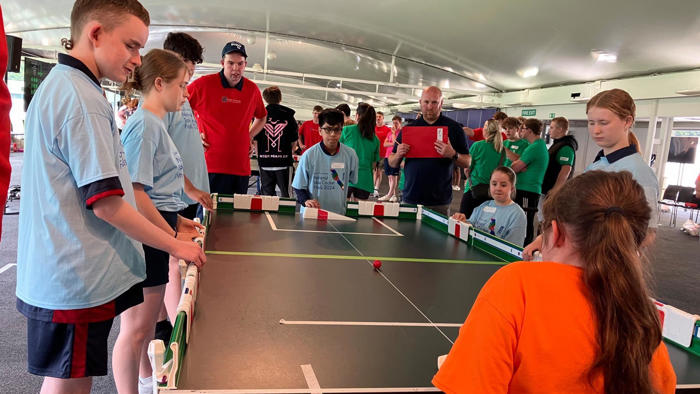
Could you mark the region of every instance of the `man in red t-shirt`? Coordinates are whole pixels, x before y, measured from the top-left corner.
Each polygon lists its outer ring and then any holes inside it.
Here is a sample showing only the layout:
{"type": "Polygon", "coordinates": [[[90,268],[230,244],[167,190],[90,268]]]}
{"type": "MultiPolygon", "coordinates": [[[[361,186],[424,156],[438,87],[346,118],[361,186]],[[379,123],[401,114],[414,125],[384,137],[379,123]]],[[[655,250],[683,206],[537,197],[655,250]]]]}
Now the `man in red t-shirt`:
{"type": "MultiPolygon", "coordinates": [[[[9,91],[4,81],[8,57],[8,51],[5,39],[4,27],[1,7],[0,10],[0,202],[5,203],[7,195],[10,178],[11,170],[9,159],[10,135],[10,121],[9,114],[11,106],[11,99],[9,91]]],[[[2,231],[2,217],[5,209],[0,210],[0,235],[2,231]]]]}
{"type": "Polygon", "coordinates": [[[230,194],[247,194],[250,173],[250,148],[252,139],[261,131],[265,123],[267,114],[258,85],[243,76],[247,62],[247,56],[244,45],[236,41],[231,41],[225,45],[222,51],[222,69],[219,73],[207,75],[197,79],[188,86],[190,106],[196,115],[204,146],[211,192],[230,194]]]}
{"type": "MultiPolygon", "coordinates": [[[[384,145],[386,137],[392,131],[389,127],[384,124],[384,115],[382,111],[377,111],[376,116],[376,120],[375,133],[380,142],[380,147],[383,147],[379,150],[383,150],[384,145]]],[[[383,168],[382,170],[383,162],[375,162],[375,167],[373,172],[374,186],[374,196],[379,198],[379,188],[381,184],[382,180],[383,168]]]]}
{"type": "Polygon", "coordinates": [[[299,138],[300,146],[302,150],[302,154],[308,149],[320,141],[321,141],[321,136],[319,130],[319,115],[323,110],[322,106],[316,105],[313,109],[312,113],[314,119],[305,121],[301,126],[299,130],[299,138]]]}

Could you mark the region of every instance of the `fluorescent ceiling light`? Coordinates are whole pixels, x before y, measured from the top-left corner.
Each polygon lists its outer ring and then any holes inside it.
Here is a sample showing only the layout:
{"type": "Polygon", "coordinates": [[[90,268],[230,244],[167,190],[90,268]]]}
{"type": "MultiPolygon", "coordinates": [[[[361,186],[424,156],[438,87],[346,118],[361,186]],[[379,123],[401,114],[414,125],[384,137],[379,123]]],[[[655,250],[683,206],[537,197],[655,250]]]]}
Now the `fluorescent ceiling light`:
{"type": "Polygon", "coordinates": [[[571,98],[570,101],[573,102],[587,102],[592,98],[590,97],[577,97],[575,98],[571,98]]]}
{"type": "Polygon", "coordinates": [[[689,96],[696,96],[700,95],[700,89],[688,89],[684,90],[676,91],[677,94],[689,96]]]}
{"type": "Polygon", "coordinates": [[[598,62],[616,63],[617,61],[617,54],[613,52],[605,51],[593,50],[595,51],[591,51],[591,54],[594,59],[598,62]]]}
{"type": "Polygon", "coordinates": [[[480,108],[482,105],[482,103],[476,102],[453,102],[455,103],[451,103],[452,107],[453,107],[457,109],[480,108]]]}
{"type": "Polygon", "coordinates": [[[533,77],[537,75],[539,71],[538,67],[527,67],[529,68],[525,68],[517,70],[517,73],[520,77],[525,78],[529,78],[533,77]]]}

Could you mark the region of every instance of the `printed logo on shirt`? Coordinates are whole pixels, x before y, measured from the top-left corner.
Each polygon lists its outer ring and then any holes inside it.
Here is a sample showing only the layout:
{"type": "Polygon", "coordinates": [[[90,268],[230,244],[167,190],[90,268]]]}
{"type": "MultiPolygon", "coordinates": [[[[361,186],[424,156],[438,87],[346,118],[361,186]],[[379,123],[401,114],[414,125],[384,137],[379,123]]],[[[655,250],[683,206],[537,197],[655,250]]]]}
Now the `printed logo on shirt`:
{"type": "Polygon", "coordinates": [[[222,99],[222,103],[227,103],[240,104],[242,101],[238,99],[230,98],[226,96],[222,96],[221,101],[222,99]]]}
{"type": "Polygon", "coordinates": [[[187,129],[197,129],[198,127],[195,119],[193,115],[192,111],[182,111],[183,120],[187,129]]]}
{"type": "Polygon", "coordinates": [[[561,157],[560,160],[563,161],[567,161],[567,162],[569,161],[569,157],[561,157]]]}
{"type": "Polygon", "coordinates": [[[184,177],[184,167],[183,162],[180,155],[176,151],[175,155],[175,159],[177,164],[177,177],[180,178],[184,177]]]}
{"type": "Polygon", "coordinates": [[[267,150],[268,152],[271,148],[276,148],[277,152],[281,152],[280,143],[280,139],[282,135],[284,130],[288,123],[287,121],[279,121],[275,122],[271,121],[265,124],[264,127],[268,145],[267,150]]]}
{"type": "Polygon", "coordinates": [[[124,168],[127,166],[127,162],[125,156],[125,152],[122,150],[121,149],[118,155],[119,165],[119,169],[124,168]]]}

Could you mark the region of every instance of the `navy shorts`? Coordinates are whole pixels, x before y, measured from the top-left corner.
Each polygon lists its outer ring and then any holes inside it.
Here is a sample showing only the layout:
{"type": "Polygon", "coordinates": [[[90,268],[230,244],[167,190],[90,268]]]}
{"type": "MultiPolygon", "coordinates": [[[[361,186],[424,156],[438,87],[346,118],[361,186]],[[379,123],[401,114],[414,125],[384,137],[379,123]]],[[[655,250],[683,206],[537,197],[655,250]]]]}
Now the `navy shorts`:
{"type": "MultiPolygon", "coordinates": [[[[169,255],[167,252],[153,248],[144,244],[143,246],[145,257],[147,278],[142,283],[143,287],[153,287],[167,284],[169,279],[169,255]]],[[[177,212],[171,212],[159,211],[163,217],[174,230],[177,224],[177,212]]]]}
{"type": "Polygon", "coordinates": [[[249,186],[249,176],[215,173],[209,173],[208,175],[211,193],[228,194],[247,194],[249,186]]]}
{"type": "Polygon", "coordinates": [[[131,288],[111,302],[96,307],[73,310],[53,310],[32,306],[17,299],[17,310],[27,317],[28,371],[36,375],[66,379],[94,376],[105,376],[108,372],[108,338],[114,317],[129,308],[143,302],[143,291],[140,283],[131,288]]]}
{"type": "Polygon", "coordinates": [[[199,205],[200,204],[196,203],[190,205],[184,209],[178,212],[178,214],[185,218],[192,220],[196,218],[199,206],[199,205]]]}
{"type": "Polygon", "coordinates": [[[384,158],[384,169],[387,176],[398,176],[400,172],[400,168],[395,168],[390,166],[388,158],[384,158]]]}

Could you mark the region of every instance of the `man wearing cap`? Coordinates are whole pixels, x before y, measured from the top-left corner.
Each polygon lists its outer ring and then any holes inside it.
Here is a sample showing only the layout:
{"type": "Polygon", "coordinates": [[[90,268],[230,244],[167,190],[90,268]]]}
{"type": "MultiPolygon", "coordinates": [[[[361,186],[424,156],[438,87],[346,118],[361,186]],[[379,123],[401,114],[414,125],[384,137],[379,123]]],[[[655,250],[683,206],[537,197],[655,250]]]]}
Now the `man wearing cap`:
{"type": "Polygon", "coordinates": [[[223,47],[221,64],[223,68],[219,73],[207,75],[197,79],[188,86],[190,104],[197,117],[204,147],[211,192],[229,194],[247,194],[249,177],[251,172],[249,154],[251,141],[264,127],[267,114],[258,85],[243,76],[247,62],[246,46],[236,41],[230,41],[223,47]]]}

